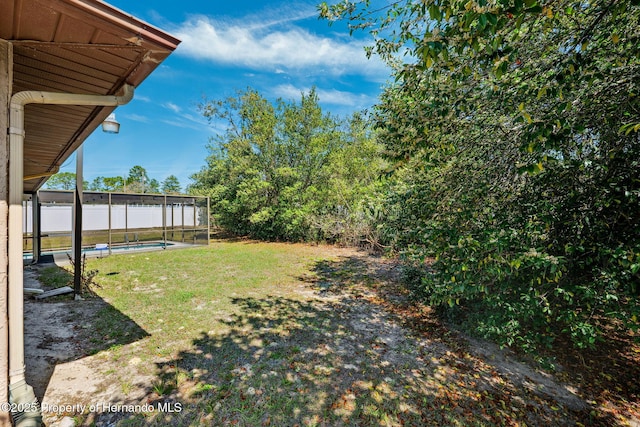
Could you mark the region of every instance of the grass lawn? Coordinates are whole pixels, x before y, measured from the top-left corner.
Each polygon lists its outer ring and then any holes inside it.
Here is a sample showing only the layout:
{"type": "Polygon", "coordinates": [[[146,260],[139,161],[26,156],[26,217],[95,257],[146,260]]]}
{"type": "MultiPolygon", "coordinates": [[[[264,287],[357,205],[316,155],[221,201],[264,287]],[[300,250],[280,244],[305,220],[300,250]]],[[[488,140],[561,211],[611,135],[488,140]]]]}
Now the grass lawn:
{"type": "MultiPolygon", "coordinates": [[[[77,425],[163,426],[167,425],[310,426],[382,426],[616,425],[633,416],[634,403],[624,408],[609,399],[610,406],[589,393],[570,392],[566,386],[500,352],[489,354],[486,347],[466,342],[440,324],[425,308],[409,308],[397,283],[397,268],[392,261],[371,257],[353,250],[294,244],[218,241],[207,247],[118,255],[88,261],[88,269],[98,269],[96,297],[107,302],[88,320],[92,326],[80,328],[84,355],[91,358],[96,374],[104,376],[105,383],[118,385],[119,394],[111,404],[152,405],[157,409],[74,414],[77,425]]],[[[50,267],[42,271],[41,280],[52,285],[63,282],[65,273],[50,267]]],[[[83,396],[90,405],[92,396],[83,396]]]]}

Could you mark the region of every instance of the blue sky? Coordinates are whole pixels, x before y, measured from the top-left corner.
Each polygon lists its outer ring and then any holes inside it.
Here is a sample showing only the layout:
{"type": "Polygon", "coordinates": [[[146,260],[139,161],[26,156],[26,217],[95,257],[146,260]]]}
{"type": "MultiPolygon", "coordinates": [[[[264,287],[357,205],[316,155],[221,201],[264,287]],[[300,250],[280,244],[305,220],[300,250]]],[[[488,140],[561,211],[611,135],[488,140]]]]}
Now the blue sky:
{"type": "MultiPolygon", "coordinates": [[[[126,176],[133,165],[142,165],[151,177],[161,182],[171,174],[177,176],[183,188],[192,181],[188,177],[202,168],[208,153],[206,147],[210,137],[222,129],[221,124],[211,125],[199,114],[197,106],[204,99],[222,99],[248,87],[254,88],[270,100],[278,98],[298,101],[302,92],[316,86],[323,110],[343,117],[354,111],[370,108],[375,102],[389,76],[389,70],[376,58],[366,59],[363,46],[371,41],[366,34],[350,35],[343,22],[332,25],[318,18],[315,1],[263,1],[237,0],[230,2],[205,0],[136,2],[121,0],[109,0],[110,4],[181,39],[183,43],[136,90],[134,100],[114,111],[122,129],[118,135],[105,134],[98,130],[86,140],[84,147],[84,177],[90,183],[96,176],[126,176]]],[[[66,161],[61,171],[75,172],[75,155],[66,161]]]]}

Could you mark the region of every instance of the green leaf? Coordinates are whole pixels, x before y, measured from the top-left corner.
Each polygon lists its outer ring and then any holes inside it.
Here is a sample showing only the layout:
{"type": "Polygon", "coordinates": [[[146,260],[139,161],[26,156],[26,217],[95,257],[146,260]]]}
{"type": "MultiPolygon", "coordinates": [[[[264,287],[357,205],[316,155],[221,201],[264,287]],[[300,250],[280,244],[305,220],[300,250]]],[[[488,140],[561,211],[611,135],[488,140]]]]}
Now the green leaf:
{"type": "Polygon", "coordinates": [[[477,14],[471,11],[469,11],[463,16],[464,20],[464,28],[467,29],[469,28],[471,24],[474,20],[477,14]]]}
{"type": "Polygon", "coordinates": [[[619,132],[623,132],[626,134],[624,135],[629,135],[632,131],[637,133],[640,129],[640,123],[635,124],[633,123],[629,123],[620,127],[619,132]]]}
{"type": "Polygon", "coordinates": [[[520,14],[517,19],[515,25],[516,29],[520,29],[524,19],[524,14],[520,14]]]}
{"type": "Polygon", "coordinates": [[[428,9],[429,13],[431,19],[440,21],[442,17],[442,14],[440,8],[435,4],[431,4],[428,9]]]}
{"type": "Polygon", "coordinates": [[[487,21],[487,17],[485,14],[481,14],[478,18],[479,26],[482,30],[483,29],[486,27],[487,21]]]}
{"type": "Polygon", "coordinates": [[[543,87],[539,89],[537,96],[538,100],[539,99],[545,96],[547,91],[547,86],[543,86],[543,87]]]}

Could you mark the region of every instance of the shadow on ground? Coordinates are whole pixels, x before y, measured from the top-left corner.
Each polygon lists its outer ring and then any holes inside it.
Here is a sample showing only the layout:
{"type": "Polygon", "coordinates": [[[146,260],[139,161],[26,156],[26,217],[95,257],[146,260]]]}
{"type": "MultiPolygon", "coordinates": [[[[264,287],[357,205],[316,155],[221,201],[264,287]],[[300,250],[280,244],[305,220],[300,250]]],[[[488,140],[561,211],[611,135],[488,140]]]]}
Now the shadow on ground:
{"type": "MultiPolygon", "coordinates": [[[[37,397],[42,402],[54,372],[67,363],[81,359],[106,349],[135,342],[150,335],[128,317],[97,296],[89,295],[84,301],[74,301],[72,294],[44,300],[27,299],[24,304],[25,316],[25,358],[27,381],[32,386],[37,397]]],[[[72,275],[64,269],[53,265],[45,266],[29,267],[25,271],[26,280],[37,286],[41,285],[36,280],[40,270],[46,268],[54,270],[55,282],[62,286],[73,279],[72,275]]],[[[67,378],[59,378],[55,380],[79,380],[79,392],[87,391],[88,384],[82,381],[82,372],[70,372],[67,378]]]]}
{"type": "MultiPolygon", "coordinates": [[[[224,325],[215,334],[207,324],[190,348],[156,365],[156,376],[140,383],[141,392],[101,411],[75,415],[76,425],[107,426],[174,426],[197,425],[234,426],[414,426],[575,425],[606,426],[623,425],[619,418],[584,400],[559,383],[498,353],[474,353],[431,316],[409,309],[397,284],[398,271],[395,265],[373,258],[353,256],[333,261],[317,261],[309,274],[299,278],[304,288],[299,299],[274,296],[264,298],[238,297],[233,299],[234,313],[211,313],[211,322],[224,325]]],[[[78,303],[66,301],[69,322],[86,316],[86,324],[69,340],[87,341],[76,343],[65,360],[78,359],[97,351],[141,339],[148,334],[130,319],[101,300],[78,303]],[[93,311],[74,311],[75,307],[88,307],[95,303],[93,311]]],[[[60,303],[37,303],[33,313],[42,312],[42,306],[60,303]]]]}
{"type": "MultiPolygon", "coordinates": [[[[598,423],[605,425],[617,425],[615,419],[622,420],[622,424],[626,425],[625,418],[633,425],[640,425],[638,417],[640,410],[640,384],[636,379],[640,377],[640,348],[634,334],[624,334],[619,332],[608,334],[594,349],[577,349],[567,340],[558,339],[554,346],[544,353],[544,357],[554,361],[559,369],[554,375],[585,400],[593,403],[596,408],[598,423]]],[[[348,257],[337,262],[331,261],[319,261],[314,268],[319,277],[315,282],[318,288],[326,292],[339,290],[345,286],[349,289],[362,289],[361,284],[376,291],[376,302],[386,307],[389,312],[395,314],[398,322],[422,336],[458,347],[462,343],[466,349],[482,357],[490,357],[503,360],[506,355],[512,359],[527,360],[527,356],[518,356],[508,351],[503,351],[488,343],[481,343],[483,348],[478,348],[478,341],[467,338],[460,340],[460,334],[445,326],[427,309],[410,301],[406,290],[401,284],[401,269],[399,265],[383,259],[374,261],[369,257],[348,257]]],[[[590,416],[585,418],[588,423],[595,423],[590,416]]],[[[523,386],[522,381],[516,378],[517,386],[523,386]]]]}
{"type": "MultiPolygon", "coordinates": [[[[157,379],[149,386],[146,400],[137,402],[156,408],[143,413],[114,412],[86,418],[84,424],[141,426],[145,425],[330,426],[350,425],[357,426],[384,425],[400,426],[459,425],[464,426],[525,425],[615,425],[616,421],[607,414],[602,414],[568,391],[563,395],[545,387],[549,384],[508,370],[517,365],[496,365],[491,361],[450,346],[446,342],[417,336],[401,326],[400,317],[392,315],[380,305],[372,302],[372,293],[359,285],[380,286],[367,272],[371,265],[354,257],[335,262],[317,262],[314,275],[300,279],[316,289],[317,299],[301,300],[274,296],[262,299],[234,298],[236,313],[217,320],[227,325],[223,333],[202,332],[189,349],[171,360],[157,365],[157,379]]],[[[391,265],[379,272],[393,274],[391,265]]]]}

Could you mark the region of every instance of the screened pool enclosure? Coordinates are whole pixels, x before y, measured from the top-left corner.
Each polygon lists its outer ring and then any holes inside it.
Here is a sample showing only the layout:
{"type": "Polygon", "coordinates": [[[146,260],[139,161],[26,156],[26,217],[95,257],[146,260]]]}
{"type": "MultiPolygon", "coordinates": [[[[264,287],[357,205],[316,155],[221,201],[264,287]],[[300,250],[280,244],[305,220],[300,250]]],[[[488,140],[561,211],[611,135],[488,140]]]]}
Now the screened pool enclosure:
{"type": "MultiPolygon", "coordinates": [[[[94,250],[100,248],[109,254],[113,250],[144,245],[164,247],[180,244],[207,245],[209,240],[209,207],[208,198],[204,197],[173,195],[83,192],[82,234],[82,247],[86,250],[94,250]]],[[[23,204],[24,210],[23,230],[24,236],[23,251],[27,254],[32,254],[34,260],[38,260],[44,254],[69,251],[73,242],[73,213],[74,191],[43,190],[27,197],[23,204]]]]}

